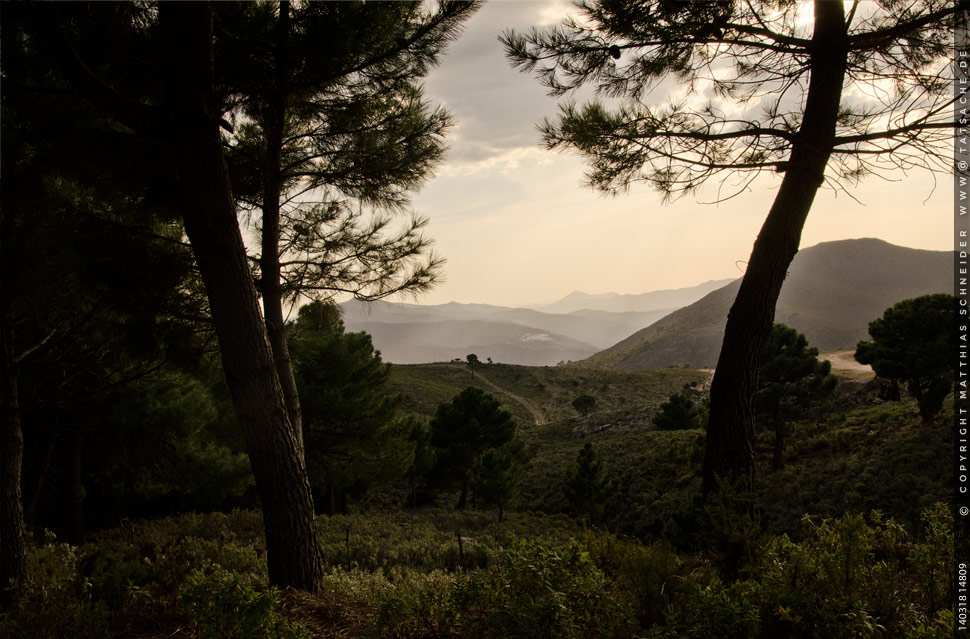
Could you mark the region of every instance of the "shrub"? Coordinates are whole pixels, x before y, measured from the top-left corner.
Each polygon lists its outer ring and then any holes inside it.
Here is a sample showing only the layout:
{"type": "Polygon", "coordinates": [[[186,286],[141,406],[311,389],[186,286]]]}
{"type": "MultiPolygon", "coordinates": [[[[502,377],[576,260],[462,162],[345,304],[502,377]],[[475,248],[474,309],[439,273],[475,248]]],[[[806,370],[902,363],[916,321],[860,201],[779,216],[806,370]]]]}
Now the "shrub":
{"type": "Polygon", "coordinates": [[[112,620],[111,610],[102,602],[96,601],[91,595],[90,583],[78,577],[78,555],[77,548],[61,543],[49,543],[28,554],[28,569],[30,580],[21,586],[14,607],[0,614],[0,637],[21,637],[25,639],[62,637],[99,639],[111,635],[110,629],[112,620]]]}
{"type": "Polygon", "coordinates": [[[517,540],[485,570],[474,572],[456,587],[455,599],[463,613],[462,626],[466,636],[488,638],[588,638],[626,636],[636,627],[627,608],[618,600],[608,581],[580,545],[574,542],[565,546],[555,547],[536,542],[517,540]]]}
{"type": "Polygon", "coordinates": [[[200,639],[238,638],[243,639],[309,639],[310,634],[304,627],[283,617],[280,612],[278,598],[279,592],[274,587],[262,590],[256,588],[251,577],[221,570],[209,574],[198,572],[192,575],[180,591],[180,597],[187,617],[193,625],[193,630],[200,639]]]}
{"type": "Polygon", "coordinates": [[[575,542],[559,547],[516,539],[487,568],[476,570],[457,580],[450,590],[427,588],[407,594],[399,594],[382,600],[379,627],[381,637],[466,637],[472,639],[571,639],[589,639],[633,636],[636,625],[630,612],[609,585],[609,581],[580,546],[575,542]]]}

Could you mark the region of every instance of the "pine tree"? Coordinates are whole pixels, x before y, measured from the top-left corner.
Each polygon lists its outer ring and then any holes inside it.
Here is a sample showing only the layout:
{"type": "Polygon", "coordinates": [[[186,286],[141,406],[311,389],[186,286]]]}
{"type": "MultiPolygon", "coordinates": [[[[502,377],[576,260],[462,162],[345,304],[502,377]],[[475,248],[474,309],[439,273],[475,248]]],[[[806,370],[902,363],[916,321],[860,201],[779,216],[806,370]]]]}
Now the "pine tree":
{"type": "Polygon", "coordinates": [[[611,102],[561,103],[559,117],[540,125],[548,148],[573,148],[589,159],[588,185],[614,194],[636,182],[645,181],[660,191],[664,199],[695,193],[709,178],[733,181],[740,192],[759,174],[780,175],[779,189],[755,243],[728,320],[712,386],[703,476],[704,495],[713,492],[722,477],[750,492],[754,483],[753,438],[758,372],[774,318],[774,308],[815,196],[824,185],[844,190],[869,173],[918,168],[950,172],[949,144],[953,128],[949,41],[960,7],[947,0],[922,0],[906,4],[888,1],[869,3],[815,0],[813,20],[802,20],[803,3],[779,1],[753,3],[590,0],[580,4],[581,18],[567,18],[563,25],[522,35],[508,31],[503,38],[511,62],[523,70],[534,71],[553,95],[567,95],[588,87],[611,102]],[[651,103],[651,91],[672,75],[687,94],[679,100],[651,103]]]}
{"type": "Polygon", "coordinates": [[[587,442],[577,455],[575,464],[567,473],[563,489],[564,494],[574,511],[591,521],[597,521],[602,515],[604,502],[616,489],[616,482],[608,476],[602,461],[598,459],[591,444],[587,442]]]}
{"type": "Polygon", "coordinates": [[[595,408],[597,403],[595,397],[586,394],[576,397],[571,404],[575,410],[585,417],[595,408]]]}
{"type": "Polygon", "coordinates": [[[776,472],[783,467],[784,442],[787,432],[786,420],[792,418],[811,404],[833,393],[838,380],[830,374],[831,362],[818,360],[818,349],[809,346],[806,337],[794,329],[781,324],[775,324],[765,350],[764,359],[759,375],[758,410],[775,434],[773,468],[776,472]]]}
{"type": "Polygon", "coordinates": [[[133,141],[161,141],[170,172],[178,177],[178,186],[169,202],[180,214],[205,290],[237,419],[250,457],[262,505],[270,583],[312,591],[321,587],[322,563],[313,520],[313,505],[302,450],[275,366],[237,217],[237,211],[225,162],[221,132],[222,111],[214,76],[212,15],[208,2],[190,3],[160,3],[157,7],[129,4],[35,6],[36,24],[72,90],[131,135],[133,141]],[[117,43],[105,33],[111,28],[118,32],[117,43]],[[104,21],[90,18],[101,11],[104,21]],[[66,28],[61,15],[71,19],[66,28]],[[102,44],[112,40],[111,50],[102,44]]]}
{"type": "Polygon", "coordinates": [[[414,444],[408,440],[414,424],[399,417],[400,398],[385,389],[391,366],[384,363],[366,333],[346,333],[334,305],[315,302],[301,308],[296,322],[290,327],[289,340],[297,385],[302,399],[304,439],[308,470],[317,501],[328,506],[328,513],[345,512],[348,492],[360,495],[370,487],[394,481],[403,476],[414,460],[414,444]]]}
{"type": "Polygon", "coordinates": [[[949,294],[935,294],[899,302],[885,311],[882,317],[869,323],[870,340],[857,344],[855,359],[861,363],[871,365],[877,376],[889,380],[895,385],[904,381],[911,396],[916,399],[923,422],[928,424],[941,411],[946,395],[952,390],[953,370],[953,355],[956,351],[956,336],[954,319],[956,311],[956,299],[949,294]]]}
{"type": "Polygon", "coordinates": [[[419,2],[314,2],[293,4],[285,1],[266,3],[221,3],[216,6],[217,56],[226,109],[241,116],[228,156],[234,179],[233,190],[241,209],[256,218],[260,239],[258,283],[275,364],[298,437],[302,430],[300,405],[284,334],[285,306],[305,299],[324,300],[341,291],[362,300],[376,300],[398,292],[418,293],[428,289],[437,278],[442,262],[430,252],[430,241],[420,233],[426,221],[413,215],[403,229],[392,231],[392,213],[407,208],[410,193],[422,184],[442,157],[445,133],[453,119],[444,109],[431,107],[423,95],[420,81],[477,7],[476,3],[447,1],[432,9],[419,2]]]}
{"type": "Polygon", "coordinates": [[[498,522],[503,521],[504,508],[515,494],[517,476],[527,456],[524,444],[517,436],[499,447],[486,450],[476,459],[469,473],[469,486],[477,501],[484,506],[496,506],[498,510],[498,522]]]}
{"type": "Polygon", "coordinates": [[[661,404],[660,410],[652,419],[653,425],[662,430],[671,430],[694,429],[700,427],[698,420],[698,409],[690,399],[680,394],[675,394],[669,397],[668,401],[661,404]]]}
{"type": "Polygon", "coordinates": [[[430,423],[431,441],[436,450],[436,463],[433,473],[437,485],[441,487],[459,486],[460,494],[456,509],[465,508],[469,494],[471,471],[481,456],[488,451],[498,449],[515,439],[516,425],[510,413],[500,408],[499,402],[491,395],[480,389],[470,386],[454,397],[450,402],[440,405],[430,423]]]}

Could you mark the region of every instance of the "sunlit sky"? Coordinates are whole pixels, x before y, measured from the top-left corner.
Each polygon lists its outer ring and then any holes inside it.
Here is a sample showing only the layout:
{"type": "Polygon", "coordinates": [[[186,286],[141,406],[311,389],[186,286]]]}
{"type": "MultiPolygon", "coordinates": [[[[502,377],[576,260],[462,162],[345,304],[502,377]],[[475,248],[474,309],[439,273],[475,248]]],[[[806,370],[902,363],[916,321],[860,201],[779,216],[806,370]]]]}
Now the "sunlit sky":
{"type": "MultiPolygon", "coordinates": [[[[431,99],[447,107],[459,120],[448,136],[449,150],[435,177],[413,198],[415,211],[431,220],[426,232],[435,240],[435,251],[446,259],[444,281],[418,301],[432,305],[453,301],[518,306],[550,302],[573,291],[635,293],[690,286],[712,279],[739,277],[781,177],[760,177],[744,195],[715,205],[715,189],[664,206],[658,193],[641,183],[620,196],[606,196],[582,187],[584,163],[576,154],[542,149],[536,123],[544,116],[555,116],[557,103],[533,77],[510,68],[497,37],[506,27],[521,30],[557,22],[571,6],[560,0],[492,0],[468,21],[466,31],[427,78],[426,91],[431,99]]],[[[952,193],[949,176],[914,173],[895,176],[892,181],[871,176],[848,195],[824,189],[817,197],[802,236],[802,248],[837,239],[876,237],[901,246],[938,250],[951,249],[952,193]]]]}

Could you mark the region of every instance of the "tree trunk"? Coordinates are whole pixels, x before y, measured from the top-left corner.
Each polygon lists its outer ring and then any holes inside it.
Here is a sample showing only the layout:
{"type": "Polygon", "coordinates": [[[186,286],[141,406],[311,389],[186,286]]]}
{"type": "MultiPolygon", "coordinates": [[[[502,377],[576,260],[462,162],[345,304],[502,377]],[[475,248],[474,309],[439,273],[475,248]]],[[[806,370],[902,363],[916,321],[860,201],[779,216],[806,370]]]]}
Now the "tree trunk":
{"type": "Polygon", "coordinates": [[[29,479],[25,479],[23,483],[26,490],[23,495],[23,503],[25,527],[34,533],[35,539],[40,537],[36,525],[36,511],[37,503],[49,470],[55,446],[55,439],[50,433],[46,433],[41,442],[37,442],[37,447],[41,449],[40,455],[36,458],[28,475],[29,479]]]}
{"type": "Polygon", "coordinates": [[[409,473],[409,478],[410,496],[412,508],[416,509],[417,507],[416,484],[414,471],[413,466],[409,473]]]}
{"type": "Polygon", "coordinates": [[[27,578],[26,548],[21,485],[24,447],[18,384],[19,361],[14,338],[14,327],[7,279],[14,277],[17,265],[12,252],[15,226],[13,213],[7,198],[8,189],[3,189],[0,199],[0,608],[5,608],[14,594],[6,588],[12,580],[23,584],[27,578]]]}
{"type": "Polygon", "coordinates": [[[83,544],[84,530],[83,501],[83,488],[82,481],[83,459],[82,455],[83,433],[79,427],[73,427],[66,435],[67,442],[64,453],[64,460],[60,499],[60,526],[62,533],[72,545],[77,545],[83,544]]]}
{"type": "Polygon", "coordinates": [[[774,426],[774,434],[775,432],[774,444],[773,461],[772,465],[773,471],[779,471],[783,469],[784,465],[784,450],[785,424],[779,421],[775,421],[774,426]]]}
{"type": "Polygon", "coordinates": [[[843,4],[839,2],[816,0],[810,81],[802,123],[792,151],[785,176],[755,244],[737,296],[728,316],[724,339],[711,389],[710,413],[703,470],[703,491],[705,496],[716,490],[721,479],[728,479],[745,493],[753,490],[754,474],[753,450],[755,397],[762,354],[773,324],[775,306],[789,266],[799,247],[801,232],[815,196],[824,179],[824,173],[833,145],[847,57],[847,43],[843,4]]]}
{"type": "Polygon", "coordinates": [[[467,481],[462,483],[458,502],[456,506],[456,510],[464,510],[467,504],[468,488],[467,481]]]}
{"type": "Polygon", "coordinates": [[[281,269],[279,254],[280,236],[280,207],[282,186],[281,161],[286,111],[285,88],[287,70],[286,61],[289,30],[289,2],[280,2],[275,59],[276,77],[261,118],[265,141],[262,192],[260,286],[267,331],[276,369],[297,441],[303,454],[302,414],[291,360],[285,336],[282,304],[281,269]]]}
{"type": "Polygon", "coordinates": [[[5,590],[12,580],[23,585],[27,578],[25,533],[21,489],[21,480],[23,457],[23,441],[18,393],[18,368],[14,352],[12,321],[0,316],[2,337],[0,360],[0,375],[2,387],[2,402],[0,410],[0,479],[0,606],[4,607],[9,603],[10,591],[5,590]]]}
{"type": "Polygon", "coordinates": [[[219,132],[219,110],[214,96],[211,11],[207,3],[162,2],[159,9],[168,100],[173,122],[168,133],[175,152],[183,195],[184,222],[208,296],[214,326],[218,336],[224,372],[251,461],[262,506],[270,581],[273,585],[311,591],[319,590],[323,570],[316,536],[312,499],[304,462],[282,392],[238,224],[219,132]]]}

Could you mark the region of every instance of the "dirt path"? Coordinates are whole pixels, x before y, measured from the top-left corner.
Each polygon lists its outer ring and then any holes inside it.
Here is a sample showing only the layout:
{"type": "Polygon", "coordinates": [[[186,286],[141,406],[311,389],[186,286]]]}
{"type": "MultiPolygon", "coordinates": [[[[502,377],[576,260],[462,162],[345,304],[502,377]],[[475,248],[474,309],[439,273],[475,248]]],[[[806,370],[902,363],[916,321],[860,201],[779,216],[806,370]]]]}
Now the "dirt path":
{"type": "MultiPolygon", "coordinates": [[[[488,378],[481,374],[481,368],[474,373],[475,378],[479,379],[493,390],[506,396],[520,404],[524,408],[532,415],[535,425],[539,426],[547,424],[548,422],[544,414],[533,402],[510,391],[498,385],[488,378]]],[[[467,370],[467,366],[452,364],[441,364],[443,366],[465,370],[467,370]]]]}
{"type": "Polygon", "coordinates": [[[859,377],[868,377],[875,376],[871,366],[858,363],[854,358],[854,351],[850,350],[836,351],[818,354],[819,360],[830,360],[833,371],[859,377]]]}

